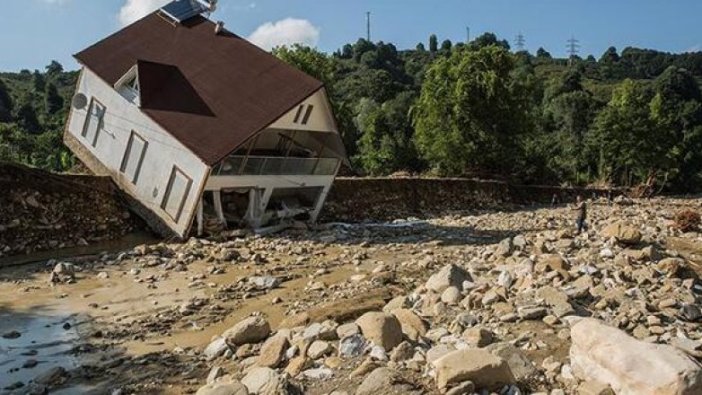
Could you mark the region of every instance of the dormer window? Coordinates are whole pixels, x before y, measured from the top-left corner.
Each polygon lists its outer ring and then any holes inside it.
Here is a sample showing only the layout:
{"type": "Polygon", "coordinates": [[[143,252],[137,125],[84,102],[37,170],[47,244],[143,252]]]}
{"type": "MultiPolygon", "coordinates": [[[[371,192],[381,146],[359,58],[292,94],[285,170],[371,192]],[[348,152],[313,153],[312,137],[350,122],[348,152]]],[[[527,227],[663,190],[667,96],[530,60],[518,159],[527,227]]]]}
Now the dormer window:
{"type": "Polygon", "coordinates": [[[138,74],[138,68],[134,66],[115,84],[115,88],[124,98],[138,106],[140,105],[140,90],[138,74]]]}

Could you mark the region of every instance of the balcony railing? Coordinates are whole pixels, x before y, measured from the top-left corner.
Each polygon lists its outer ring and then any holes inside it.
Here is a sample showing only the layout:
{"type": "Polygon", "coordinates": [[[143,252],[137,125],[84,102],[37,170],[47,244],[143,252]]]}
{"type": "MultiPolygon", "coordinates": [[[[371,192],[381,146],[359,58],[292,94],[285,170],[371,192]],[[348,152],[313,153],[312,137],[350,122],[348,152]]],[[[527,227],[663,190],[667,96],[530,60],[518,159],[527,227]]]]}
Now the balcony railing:
{"type": "Polygon", "coordinates": [[[289,157],[235,156],[230,156],[212,171],[213,176],[261,175],[335,175],[339,164],[339,159],[335,158],[299,158],[289,157]]]}

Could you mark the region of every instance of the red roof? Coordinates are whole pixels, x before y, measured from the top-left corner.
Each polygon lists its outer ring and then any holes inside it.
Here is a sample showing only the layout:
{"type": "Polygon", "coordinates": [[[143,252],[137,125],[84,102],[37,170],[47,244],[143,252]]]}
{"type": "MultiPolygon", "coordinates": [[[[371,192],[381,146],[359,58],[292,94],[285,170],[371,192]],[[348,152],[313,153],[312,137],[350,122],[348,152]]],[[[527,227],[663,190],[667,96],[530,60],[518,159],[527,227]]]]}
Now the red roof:
{"type": "Polygon", "coordinates": [[[322,83],[232,33],[225,31],[215,34],[215,24],[207,19],[199,16],[178,24],[173,23],[154,13],[75,55],[80,62],[112,86],[136,64],[138,68],[141,94],[141,110],[209,165],[215,164],[322,87],[322,83]]]}

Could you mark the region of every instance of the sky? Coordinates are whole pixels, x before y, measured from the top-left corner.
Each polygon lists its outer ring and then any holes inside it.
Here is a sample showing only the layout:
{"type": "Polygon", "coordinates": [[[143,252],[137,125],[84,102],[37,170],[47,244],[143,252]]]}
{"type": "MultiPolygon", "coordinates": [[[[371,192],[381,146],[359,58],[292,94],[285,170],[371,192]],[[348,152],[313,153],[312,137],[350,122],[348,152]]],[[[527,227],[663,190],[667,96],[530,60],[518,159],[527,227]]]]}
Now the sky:
{"type": "MultiPolygon", "coordinates": [[[[493,32],[513,45],[516,36],[521,33],[526,41],[526,48],[533,53],[542,46],[555,56],[566,57],[566,41],[573,36],[580,41],[582,57],[592,54],[598,57],[611,45],[620,50],[628,46],[656,49],[669,52],[702,51],[702,0],[219,0],[219,8],[210,18],[223,21],[228,29],[266,49],[277,45],[298,42],[331,52],[366,35],[366,11],[371,12],[372,40],[394,43],[399,49],[414,48],[418,42],[427,42],[429,34],[436,33],[440,40],[465,41],[469,26],[472,38],[486,31],[493,32]]],[[[72,55],[163,5],[170,0],[0,0],[4,17],[0,29],[0,71],[18,71],[22,69],[41,69],[52,60],[58,60],[67,69],[76,69],[78,65],[72,55]]]]}

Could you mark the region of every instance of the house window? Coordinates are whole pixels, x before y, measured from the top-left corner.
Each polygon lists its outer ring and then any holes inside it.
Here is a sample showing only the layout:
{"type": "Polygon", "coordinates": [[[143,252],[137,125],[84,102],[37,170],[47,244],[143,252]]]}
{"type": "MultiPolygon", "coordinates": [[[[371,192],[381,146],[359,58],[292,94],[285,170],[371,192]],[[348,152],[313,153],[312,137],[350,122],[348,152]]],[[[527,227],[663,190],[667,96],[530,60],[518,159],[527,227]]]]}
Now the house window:
{"type": "Polygon", "coordinates": [[[176,166],[174,166],[170,177],[164,198],[160,207],[172,218],[174,222],[178,223],[183,209],[184,204],[192,186],[192,180],[182,171],[176,166]]]}
{"type": "Polygon", "coordinates": [[[307,124],[313,111],[314,107],[313,105],[305,105],[303,104],[298,107],[293,123],[299,123],[303,125],[307,124]]]}
{"type": "Polygon", "coordinates": [[[132,130],[123,159],[121,167],[121,172],[129,178],[133,184],[136,184],[144,159],[148,144],[144,139],[132,130]]]}
{"type": "Polygon", "coordinates": [[[92,99],[85,122],[82,135],[94,148],[96,146],[100,132],[104,125],[104,117],[106,110],[105,106],[100,103],[95,99],[92,99]]]}

